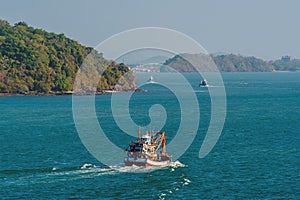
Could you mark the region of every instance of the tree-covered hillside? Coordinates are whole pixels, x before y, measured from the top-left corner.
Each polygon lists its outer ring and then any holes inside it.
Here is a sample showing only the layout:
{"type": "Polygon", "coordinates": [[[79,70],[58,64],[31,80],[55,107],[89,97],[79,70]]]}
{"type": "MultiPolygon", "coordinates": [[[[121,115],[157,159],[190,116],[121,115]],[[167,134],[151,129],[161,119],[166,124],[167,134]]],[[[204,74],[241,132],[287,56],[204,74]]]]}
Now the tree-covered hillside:
{"type": "Polygon", "coordinates": [[[224,72],[250,72],[254,71],[259,72],[263,72],[272,71],[274,68],[270,63],[254,57],[246,57],[232,54],[224,55],[211,56],[202,54],[183,54],[181,55],[177,55],[172,58],[168,59],[164,64],[169,66],[174,69],[178,71],[189,72],[195,71],[194,65],[198,69],[202,71],[215,71],[216,67],[217,67],[219,71],[224,72]],[[214,62],[216,66],[212,66],[214,62]]]}
{"type": "Polygon", "coordinates": [[[215,63],[215,64],[219,71],[224,72],[261,72],[284,71],[300,71],[300,59],[295,59],[287,60],[281,59],[273,61],[266,61],[252,56],[252,57],[231,54],[221,55],[217,55],[205,56],[201,54],[180,54],[182,55],[177,55],[165,61],[164,65],[161,67],[162,71],[167,71],[166,65],[178,71],[185,72],[191,72],[195,71],[194,65],[198,69],[202,71],[214,71],[215,67],[210,64],[215,63]],[[211,60],[208,58],[210,56],[211,60]]]}
{"type": "MultiPolygon", "coordinates": [[[[48,32],[44,30],[31,27],[24,22],[20,22],[12,26],[6,21],[0,19],[0,93],[42,94],[57,93],[64,93],[72,90],[75,77],[77,72],[87,55],[93,51],[91,47],[86,47],[73,40],[68,38],[63,34],[57,34],[48,32]]],[[[114,62],[104,59],[101,53],[96,52],[98,61],[102,65],[99,67],[108,67],[104,73],[99,75],[99,82],[97,90],[109,89],[114,88],[119,78],[126,73],[129,72],[129,68],[123,64],[118,64],[114,62]]],[[[133,75],[131,82],[126,84],[129,87],[135,87],[133,75]]]]}
{"type": "Polygon", "coordinates": [[[300,59],[298,59],[284,60],[281,59],[281,60],[272,61],[269,63],[273,65],[275,70],[280,71],[300,71],[300,59]]]}
{"type": "Polygon", "coordinates": [[[247,57],[239,55],[229,54],[227,55],[223,55],[213,56],[213,59],[217,66],[220,71],[225,72],[270,72],[274,70],[274,67],[269,63],[268,62],[258,58],[254,57],[247,57]]]}

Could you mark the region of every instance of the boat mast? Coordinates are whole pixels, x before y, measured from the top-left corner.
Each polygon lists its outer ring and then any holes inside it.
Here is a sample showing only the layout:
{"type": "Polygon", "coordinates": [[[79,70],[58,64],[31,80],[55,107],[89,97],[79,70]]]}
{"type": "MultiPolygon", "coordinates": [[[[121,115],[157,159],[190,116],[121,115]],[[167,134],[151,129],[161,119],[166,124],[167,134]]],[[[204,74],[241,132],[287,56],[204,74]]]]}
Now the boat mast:
{"type": "Polygon", "coordinates": [[[138,141],[140,141],[140,127],[138,125],[138,141]]]}
{"type": "Polygon", "coordinates": [[[166,141],[165,132],[162,132],[161,135],[161,142],[162,146],[161,155],[165,155],[166,153],[166,141]]]}

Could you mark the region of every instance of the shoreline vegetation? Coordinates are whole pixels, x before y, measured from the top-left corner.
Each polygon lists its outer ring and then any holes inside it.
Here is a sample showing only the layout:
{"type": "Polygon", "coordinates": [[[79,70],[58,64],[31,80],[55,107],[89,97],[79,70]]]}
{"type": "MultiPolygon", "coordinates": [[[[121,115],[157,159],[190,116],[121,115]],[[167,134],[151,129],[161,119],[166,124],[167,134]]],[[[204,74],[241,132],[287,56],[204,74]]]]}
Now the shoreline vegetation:
{"type": "Polygon", "coordinates": [[[62,34],[58,34],[35,28],[29,26],[24,22],[19,22],[14,25],[10,25],[7,21],[0,20],[0,90],[1,96],[8,95],[67,95],[71,94],[73,89],[77,93],[81,91],[96,91],[96,94],[110,93],[112,91],[127,91],[136,89],[135,76],[128,66],[123,63],[116,63],[115,61],[104,58],[103,54],[90,47],[84,46],[62,34]],[[76,82],[75,79],[79,73],[79,78],[76,82]]]}
{"type": "MultiPolygon", "coordinates": [[[[191,72],[195,71],[195,65],[199,69],[204,72],[208,72],[214,69],[221,72],[286,72],[284,71],[293,72],[300,72],[300,59],[293,59],[289,56],[283,56],[277,60],[266,61],[262,59],[251,56],[246,56],[231,54],[214,55],[196,54],[180,54],[166,60],[163,65],[168,66],[178,71],[183,72],[191,72]]],[[[168,71],[168,69],[165,70],[168,71]]]]}
{"type": "MultiPolygon", "coordinates": [[[[92,48],[84,46],[62,34],[58,34],[46,31],[42,29],[30,27],[25,22],[21,22],[11,25],[6,21],[0,19],[0,96],[47,96],[70,95],[97,95],[128,91],[145,92],[137,87],[134,73],[130,68],[123,63],[117,63],[112,60],[107,60],[101,52],[98,52],[92,48]],[[80,73],[80,81],[75,83],[75,77],[80,73]],[[89,66],[86,68],[79,68],[82,66],[89,66]]],[[[283,56],[281,59],[273,61],[267,61],[257,58],[231,54],[217,55],[210,55],[211,58],[207,58],[202,55],[185,54],[185,55],[177,55],[171,58],[167,59],[163,65],[167,65],[179,72],[194,72],[195,68],[183,58],[185,56],[202,66],[203,72],[209,69],[208,64],[212,58],[220,72],[300,72],[300,59],[292,59],[288,56],[283,56]]],[[[168,72],[168,70],[161,70],[161,72],[168,72]]],[[[162,65],[161,69],[165,69],[162,65]]]]}
{"type": "Polygon", "coordinates": [[[0,97],[3,96],[68,96],[75,95],[79,96],[90,95],[98,95],[109,94],[123,92],[147,92],[146,90],[140,89],[136,88],[138,89],[122,91],[116,90],[105,90],[92,93],[94,92],[92,92],[85,94],[76,94],[72,91],[60,92],[53,93],[55,92],[47,93],[0,93],[0,97]]]}

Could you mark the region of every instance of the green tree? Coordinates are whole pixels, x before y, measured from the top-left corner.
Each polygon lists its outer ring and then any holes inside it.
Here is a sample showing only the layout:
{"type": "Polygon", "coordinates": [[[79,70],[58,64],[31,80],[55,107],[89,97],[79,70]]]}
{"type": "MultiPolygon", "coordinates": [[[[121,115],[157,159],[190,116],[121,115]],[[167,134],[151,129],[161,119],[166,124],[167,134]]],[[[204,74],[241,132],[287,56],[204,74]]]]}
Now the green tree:
{"type": "Polygon", "coordinates": [[[6,92],[11,93],[27,93],[31,94],[38,93],[63,92],[71,90],[77,73],[82,64],[93,65],[92,71],[84,72],[86,78],[82,81],[90,82],[96,79],[100,80],[98,85],[94,85],[100,89],[106,89],[114,87],[119,79],[125,72],[129,71],[128,67],[114,62],[110,62],[104,58],[102,53],[97,52],[90,47],[86,47],[73,40],[69,39],[63,34],[57,34],[48,32],[44,30],[31,27],[24,22],[19,22],[12,26],[6,21],[0,19],[0,93],[6,92]],[[105,67],[109,68],[104,72],[105,67]]]}

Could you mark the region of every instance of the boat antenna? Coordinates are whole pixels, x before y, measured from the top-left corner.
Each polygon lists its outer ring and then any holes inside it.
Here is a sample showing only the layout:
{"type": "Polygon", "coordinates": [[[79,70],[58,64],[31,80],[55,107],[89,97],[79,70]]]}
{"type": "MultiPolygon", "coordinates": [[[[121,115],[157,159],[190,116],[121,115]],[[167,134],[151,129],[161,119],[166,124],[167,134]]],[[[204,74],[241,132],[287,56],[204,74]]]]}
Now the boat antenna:
{"type": "Polygon", "coordinates": [[[162,132],[161,135],[161,143],[162,147],[161,152],[162,155],[166,155],[166,139],[165,132],[162,132]]]}
{"type": "Polygon", "coordinates": [[[138,141],[140,141],[140,127],[138,125],[138,141]]]}

